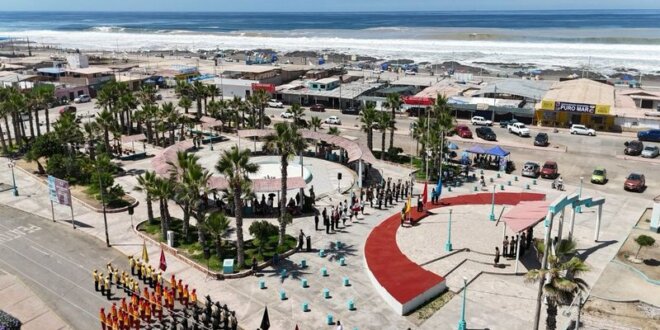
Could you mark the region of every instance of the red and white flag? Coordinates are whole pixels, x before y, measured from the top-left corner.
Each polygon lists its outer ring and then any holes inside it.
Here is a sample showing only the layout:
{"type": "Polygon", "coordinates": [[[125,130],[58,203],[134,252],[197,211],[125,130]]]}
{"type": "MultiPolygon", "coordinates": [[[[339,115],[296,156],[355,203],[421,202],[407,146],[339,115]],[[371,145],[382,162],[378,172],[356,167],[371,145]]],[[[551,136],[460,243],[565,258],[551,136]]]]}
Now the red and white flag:
{"type": "Polygon", "coordinates": [[[167,265],[165,255],[163,250],[161,249],[160,263],[159,268],[160,270],[165,271],[166,271],[167,265]]]}

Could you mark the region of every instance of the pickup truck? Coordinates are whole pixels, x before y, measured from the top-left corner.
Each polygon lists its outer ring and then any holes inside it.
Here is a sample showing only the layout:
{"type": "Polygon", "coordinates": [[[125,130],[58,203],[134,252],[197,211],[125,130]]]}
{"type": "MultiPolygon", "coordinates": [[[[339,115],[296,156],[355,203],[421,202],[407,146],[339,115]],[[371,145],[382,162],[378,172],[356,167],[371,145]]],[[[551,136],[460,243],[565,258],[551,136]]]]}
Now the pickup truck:
{"type": "Polygon", "coordinates": [[[520,136],[530,136],[530,132],[528,128],[522,123],[518,122],[516,123],[510,124],[507,126],[507,130],[511,133],[516,134],[520,136]]]}
{"type": "Polygon", "coordinates": [[[487,120],[483,117],[479,116],[475,116],[471,118],[471,124],[473,125],[488,126],[492,126],[492,121],[488,120],[487,120]]]}

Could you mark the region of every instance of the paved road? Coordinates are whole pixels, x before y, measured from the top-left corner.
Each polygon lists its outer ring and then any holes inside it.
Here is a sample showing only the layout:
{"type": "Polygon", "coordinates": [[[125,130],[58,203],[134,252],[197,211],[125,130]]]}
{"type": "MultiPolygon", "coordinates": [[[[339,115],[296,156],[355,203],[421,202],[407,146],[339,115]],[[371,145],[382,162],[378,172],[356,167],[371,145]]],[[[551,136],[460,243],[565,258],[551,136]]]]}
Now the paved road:
{"type": "Polygon", "coordinates": [[[108,306],[108,301],[94,290],[91,272],[93,268],[104,269],[104,265],[109,261],[119,265],[125,265],[125,256],[114,249],[106,248],[102,242],[89,235],[73,231],[68,225],[57,223],[5,206],[0,206],[0,256],[0,269],[17,276],[33,290],[46,304],[75,329],[98,329],[98,309],[103,306],[108,306]]]}

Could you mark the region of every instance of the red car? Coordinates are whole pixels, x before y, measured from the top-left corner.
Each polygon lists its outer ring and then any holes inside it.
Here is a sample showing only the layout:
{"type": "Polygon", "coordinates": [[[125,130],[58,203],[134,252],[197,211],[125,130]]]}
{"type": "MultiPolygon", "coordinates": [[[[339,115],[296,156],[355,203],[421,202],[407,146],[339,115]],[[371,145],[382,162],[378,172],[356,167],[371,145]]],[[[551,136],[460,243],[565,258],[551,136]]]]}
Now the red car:
{"type": "Polygon", "coordinates": [[[317,112],[325,112],[325,106],[321,104],[315,104],[310,107],[311,112],[312,111],[317,112]]]}
{"type": "Polygon", "coordinates": [[[641,192],[644,190],[645,186],[645,177],[643,174],[631,173],[627,178],[624,184],[624,190],[628,191],[632,191],[641,192]]]}
{"type": "Polygon", "coordinates": [[[541,177],[544,178],[548,178],[552,179],[556,178],[559,174],[558,170],[558,166],[556,162],[552,161],[546,161],[543,166],[541,170],[541,177]]]}
{"type": "Polygon", "coordinates": [[[459,136],[462,138],[472,138],[472,133],[469,127],[465,125],[460,125],[456,126],[455,130],[458,136],[459,136]]]}

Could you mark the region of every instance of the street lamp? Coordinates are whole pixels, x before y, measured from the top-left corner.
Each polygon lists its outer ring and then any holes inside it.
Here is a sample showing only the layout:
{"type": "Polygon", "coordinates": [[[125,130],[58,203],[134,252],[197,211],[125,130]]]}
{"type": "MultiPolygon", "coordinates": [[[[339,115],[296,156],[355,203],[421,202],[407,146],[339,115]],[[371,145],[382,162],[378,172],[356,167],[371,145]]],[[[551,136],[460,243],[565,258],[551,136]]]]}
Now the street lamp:
{"type": "MultiPolygon", "coordinates": [[[[583,182],[584,177],[580,177],[580,186],[579,190],[578,199],[581,199],[582,190],[583,182]]],[[[576,210],[577,213],[581,213],[581,205],[578,205],[575,210],[576,210]]]]}
{"type": "Polygon", "coordinates": [[[452,215],[452,211],[450,208],[449,213],[448,232],[448,236],[447,241],[445,245],[445,249],[447,252],[451,252],[453,248],[452,249],[451,236],[451,231],[452,215]]]}
{"type": "Polygon", "coordinates": [[[491,206],[491,212],[489,216],[490,221],[495,221],[494,206],[495,208],[495,198],[496,186],[494,183],[493,188],[491,206]]]}
{"type": "Polygon", "coordinates": [[[467,278],[463,276],[463,285],[464,283],[463,290],[463,295],[461,313],[461,319],[458,324],[458,330],[466,330],[467,324],[466,326],[465,316],[466,298],[467,282],[467,278]]]}
{"type": "Polygon", "coordinates": [[[12,174],[13,188],[13,195],[15,196],[19,196],[19,193],[16,184],[15,176],[14,172],[15,162],[13,159],[11,159],[8,164],[8,166],[11,170],[12,174]]]}

